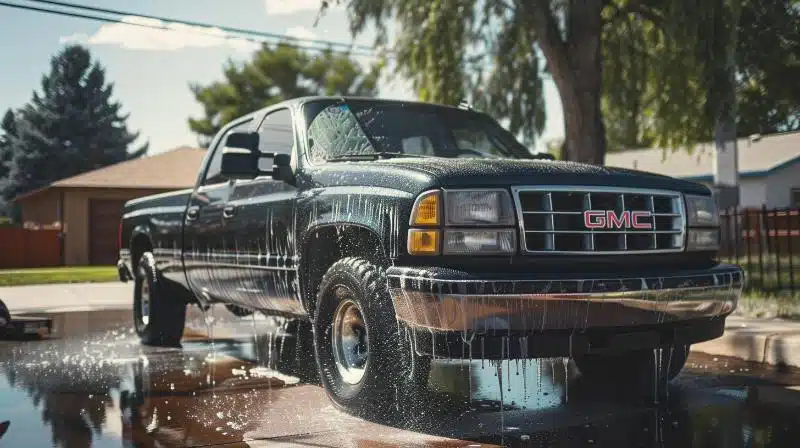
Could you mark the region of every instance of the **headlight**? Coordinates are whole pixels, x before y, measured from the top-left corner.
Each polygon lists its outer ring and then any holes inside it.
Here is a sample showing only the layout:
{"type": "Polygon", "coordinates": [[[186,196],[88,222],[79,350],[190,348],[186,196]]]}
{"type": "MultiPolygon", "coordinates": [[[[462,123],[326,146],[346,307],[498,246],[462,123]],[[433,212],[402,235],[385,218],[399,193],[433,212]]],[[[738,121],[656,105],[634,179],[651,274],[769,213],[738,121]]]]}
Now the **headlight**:
{"type": "Polygon", "coordinates": [[[517,249],[517,239],[516,220],[510,194],[504,189],[470,189],[468,190],[430,190],[419,195],[412,208],[409,223],[407,250],[410,255],[513,255],[517,249]]]}
{"type": "Polygon", "coordinates": [[[688,216],[688,227],[719,227],[719,215],[714,198],[709,196],[696,196],[686,195],[686,204],[688,216]]]}
{"type": "Polygon", "coordinates": [[[489,230],[445,230],[443,254],[513,254],[516,249],[516,233],[513,229],[489,230]]]}
{"type": "Polygon", "coordinates": [[[719,237],[719,229],[689,229],[687,237],[687,250],[702,251],[708,250],[709,251],[714,251],[719,250],[720,246],[719,237]]]}
{"type": "Polygon", "coordinates": [[[514,225],[513,207],[509,193],[504,190],[456,190],[454,191],[445,191],[444,201],[446,209],[445,217],[446,225],[454,226],[467,225],[514,225]]]}

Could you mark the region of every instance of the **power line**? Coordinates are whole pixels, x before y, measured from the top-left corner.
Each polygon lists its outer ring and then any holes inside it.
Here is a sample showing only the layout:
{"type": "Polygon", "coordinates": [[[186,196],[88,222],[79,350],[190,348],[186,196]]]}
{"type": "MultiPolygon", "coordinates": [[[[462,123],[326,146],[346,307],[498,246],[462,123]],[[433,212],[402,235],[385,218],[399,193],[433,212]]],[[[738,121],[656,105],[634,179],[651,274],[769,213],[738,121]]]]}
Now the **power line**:
{"type": "MultiPolygon", "coordinates": [[[[119,24],[144,28],[156,29],[164,31],[185,32],[185,30],[177,30],[164,25],[160,26],[152,24],[133,22],[127,22],[119,19],[115,19],[93,15],[56,10],[17,4],[0,1],[0,6],[43,13],[97,21],[107,23],[119,24]]],[[[242,40],[257,44],[272,43],[279,43],[286,46],[305,50],[322,51],[329,51],[354,56],[373,57],[377,56],[374,52],[370,53],[342,50],[329,47],[326,48],[322,47],[297,44],[289,42],[271,41],[241,36],[223,35],[201,32],[197,32],[203,36],[229,40],[242,40]]],[[[286,36],[294,40],[303,41],[303,39],[286,36]]]]}
{"type": "Polygon", "coordinates": [[[127,16],[135,16],[144,18],[176,23],[199,27],[216,28],[227,32],[261,37],[293,40],[316,44],[345,47],[365,51],[375,52],[373,48],[366,46],[325,40],[301,38],[293,36],[265,32],[247,29],[223,26],[213,24],[141,14],[127,11],[95,7],[68,2],[57,1],[53,0],[26,0],[24,1],[77,9],[80,10],[127,16]]]}

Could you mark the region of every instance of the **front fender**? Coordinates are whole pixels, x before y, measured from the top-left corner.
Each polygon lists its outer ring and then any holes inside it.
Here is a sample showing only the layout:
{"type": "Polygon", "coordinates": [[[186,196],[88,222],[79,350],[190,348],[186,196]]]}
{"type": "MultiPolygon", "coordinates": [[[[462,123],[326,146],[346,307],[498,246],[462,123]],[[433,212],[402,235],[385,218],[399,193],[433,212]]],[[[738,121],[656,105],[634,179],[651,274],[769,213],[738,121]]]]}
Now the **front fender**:
{"type": "Polygon", "coordinates": [[[331,187],[312,191],[301,197],[298,202],[298,229],[306,229],[298,233],[301,237],[298,241],[302,249],[313,236],[313,232],[321,228],[353,226],[367,230],[377,236],[387,257],[395,260],[404,248],[406,238],[398,238],[405,233],[414,196],[404,191],[384,188],[349,187],[331,187]]]}

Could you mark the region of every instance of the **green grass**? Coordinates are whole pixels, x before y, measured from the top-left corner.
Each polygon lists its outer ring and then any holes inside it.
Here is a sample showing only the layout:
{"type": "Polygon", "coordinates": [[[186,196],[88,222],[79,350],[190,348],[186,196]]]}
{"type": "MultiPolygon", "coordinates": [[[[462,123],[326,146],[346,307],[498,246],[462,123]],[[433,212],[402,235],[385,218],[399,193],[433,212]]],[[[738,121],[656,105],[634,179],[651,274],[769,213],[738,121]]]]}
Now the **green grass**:
{"type": "Polygon", "coordinates": [[[759,267],[757,254],[753,254],[749,263],[746,258],[740,257],[738,261],[733,257],[724,257],[721,261],[737,264],[745,271],[747,280],[745,290],[753,290],[754,295],[761,291],[783,294],[788,294],[791,289],[791,276],[794,276],[794,283],[795,291],[800,291],[800,256],[795,255],[791,258],[782,255],[778,258],[773,254],[763,254],[762,259],[762,266],[759,267]]]}
{"type": "Polygon", "coordinates": [[[37,268],[29,269],[0,270],[0,286],[8,286],[31,285],[61,283],[109,282],[114,281],[118,281],[118,275],[116,267],[112,266],[82,266],[78,267],[37,268]]]}

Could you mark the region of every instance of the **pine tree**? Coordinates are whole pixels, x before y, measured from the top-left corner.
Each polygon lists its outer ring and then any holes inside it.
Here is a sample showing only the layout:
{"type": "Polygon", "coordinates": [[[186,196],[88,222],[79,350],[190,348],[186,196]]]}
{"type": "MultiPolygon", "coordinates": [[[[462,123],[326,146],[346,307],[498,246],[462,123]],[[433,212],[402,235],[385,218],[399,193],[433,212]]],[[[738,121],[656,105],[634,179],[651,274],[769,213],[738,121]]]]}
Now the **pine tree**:
{"type": "MultiPolygon", "coordinates": [[[[0,194],[3,191],[8,183],[8,179],[11,168],[12,151],[11,148],[11,140],[16,134],[15,118],[13,111],[9,109],[6,111],[0,124],[0,194]]],[[[0,196],[0,216],[8,215],[9,211],[8,206],[2,194],[0,196]]]]}
{"type": "Polygon", "coordinates": [[[41,79],[41,93],[34,91],[32,100],[15,115],[16,136],[11,139],[10,149],[12,154],[11,167],[3,195],[8,200],[22,193],[46,186],[54,181],[112,164],[142,156],[147,150],[147,144],[129,153],[128,148],[140,135],[129,132],[125,123],[129,116],[120,114],[121,105],[111,100],[114,85],[105,81],[105,69],[98,63],[93,61],[88,50],[78,44],[66,47],[52,58],[50,72],[41,79]]]}

